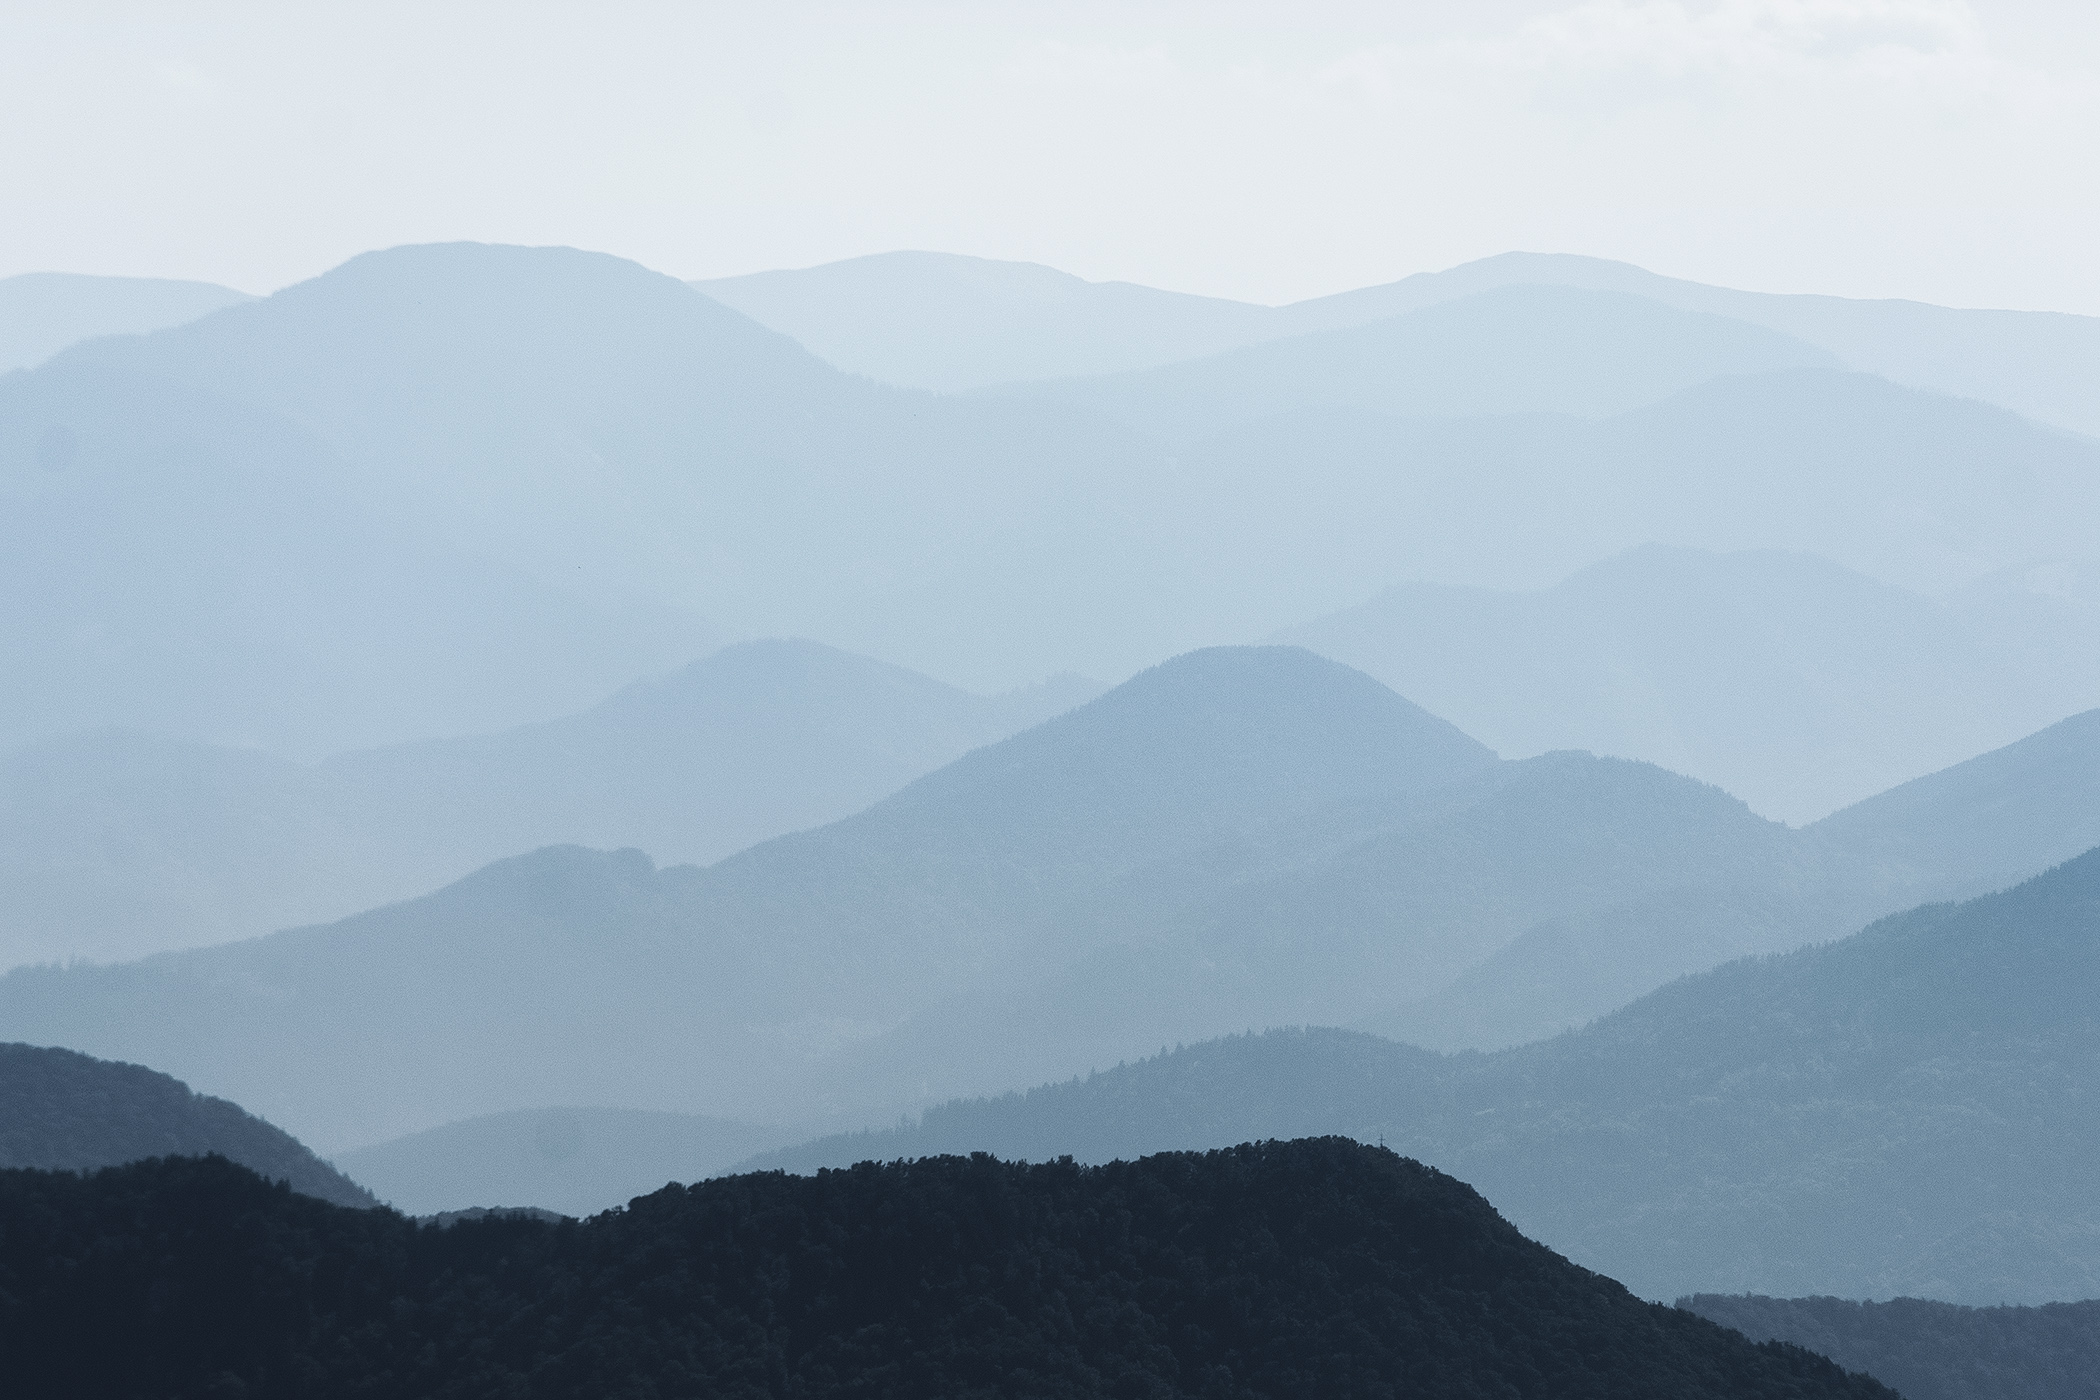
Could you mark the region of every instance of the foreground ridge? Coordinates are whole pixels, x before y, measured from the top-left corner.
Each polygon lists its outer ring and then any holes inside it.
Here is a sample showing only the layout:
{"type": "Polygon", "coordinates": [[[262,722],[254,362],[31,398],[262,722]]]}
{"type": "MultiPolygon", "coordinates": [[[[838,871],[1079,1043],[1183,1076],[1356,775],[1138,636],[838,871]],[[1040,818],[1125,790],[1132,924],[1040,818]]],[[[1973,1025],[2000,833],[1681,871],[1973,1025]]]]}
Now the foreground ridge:
{"type": "Polygon", "coordinates": [[[667,1189],[585,1222],[497,1218],[424,1228],[390,1211],[338,1209],[273,1186],[221,1159],[163,1159],[88,1175],[0,1173],[0,1342],[22,1393],[82,1395],[734,1395],[1325,1396],[1394,1395],[1889,1397],[1889,1390],[1798,1347],[1754,1344],[1694,1315],[1643,1301],[1522,1237],[1466,1185],[1389,1152],[1330,1137],[1099,1165],[1013,1165],[983,1155],[861,1165],[808,1178],[766,1173],[667,1189]]]}

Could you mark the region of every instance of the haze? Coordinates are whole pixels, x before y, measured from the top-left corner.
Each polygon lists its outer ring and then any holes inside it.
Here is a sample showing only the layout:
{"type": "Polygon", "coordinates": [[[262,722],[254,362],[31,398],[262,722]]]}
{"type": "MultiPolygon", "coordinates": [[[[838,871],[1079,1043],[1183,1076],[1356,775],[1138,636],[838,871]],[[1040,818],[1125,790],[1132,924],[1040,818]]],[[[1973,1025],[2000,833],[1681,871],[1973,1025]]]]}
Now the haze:
{"type": "Polygon", "coordinates": [[[265,293],[377,246],[462,239],[606,248],[683,277],[711,277],[911,247],[1043,263],[1081,275],[1266,303],[1301,300],[1515,248],[1615,257],[1673,275],[1761,290],[1907,297],[1948,305],[2100,312],[2100,193],[2075,177],[2100,135],[2100,24],[2087,6],[2043,0],[1776,0],[1368,5],[822,4],[404,5],[90,4],[9,7],[0,89],[0,273],[53,270],[199,279],[265,293]]]}

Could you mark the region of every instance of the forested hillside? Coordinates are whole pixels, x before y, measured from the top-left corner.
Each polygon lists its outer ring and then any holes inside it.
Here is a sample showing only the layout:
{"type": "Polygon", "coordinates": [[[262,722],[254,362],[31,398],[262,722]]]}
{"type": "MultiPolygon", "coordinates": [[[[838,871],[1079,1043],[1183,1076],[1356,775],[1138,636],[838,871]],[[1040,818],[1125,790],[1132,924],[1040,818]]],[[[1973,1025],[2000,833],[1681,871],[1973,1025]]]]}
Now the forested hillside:
{"type": "Polygon", "coordinates": [[[224,1100],[197,1094],[173,1078],[138,1065],[102,1061],[67,1050],[0,1043],[0,1167],[87,1170],[169,1155],[219,1154],[272,1180],[286,1180],[294,1190],[342,1205],[363,1206],[377,1203],[368,1192],[322,1161],[291,1136],[224,1100]]]}
{"type": "Polygon", "coordinates": [[[12,1384],[37,1395],[229,1394],[314,1400],[357,1395],[713,1395],[1298,1397],[1406,1392],[1519,1396],[1525,1400],[1886,1399],[1888,1390],[1795,1347],[1754,1345],[1687,1312],[1643,1302],[1525,1239],[1464,1184],[1375,1148],[1323,1139],[1091,1167],[947,1158],[800,1178],[766,1174],[669,1189],[582,1224],[499,1218],[420,1228],[392,1213],[347,1211],[292,1196],[221,1160],[166,1160],[82,1177],[0,1173],[0,1337],[12,1384]]]}

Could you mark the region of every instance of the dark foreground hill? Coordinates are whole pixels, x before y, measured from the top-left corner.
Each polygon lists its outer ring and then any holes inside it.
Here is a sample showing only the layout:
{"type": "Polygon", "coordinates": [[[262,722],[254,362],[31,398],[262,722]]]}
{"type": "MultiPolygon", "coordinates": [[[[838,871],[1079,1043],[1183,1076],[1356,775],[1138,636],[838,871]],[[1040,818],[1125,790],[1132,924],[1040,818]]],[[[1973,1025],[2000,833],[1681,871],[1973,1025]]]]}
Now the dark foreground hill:
{"type": "Polygon", "coordinates": [[[1907,1400],[2093,1400],[2100,1395],[2100,1301],[1978,1308],[1908,1298],[1866,1303],[1827,1297],[1783,1299],[1752,1295],[1700,1294],[1678,1300],[1678,1305],[1756,1340],[1779,1340],[1807,1348],[1896,1387],[1907,1400]]]}
{"type": "Polygon", "coordinates": [[[1886,1388],[1798,1348],[1755,1344],[1681,1310],[1647,1304],[1520,1236],[1467,1186],[1387,1152],[1329,1139],[1088,1167],[1007,1165],[986,1157],[865,1166],[808,1180],[770,1174],[669,1189],[582,1224],[509,1218],[423,1228],[390,1213],[345,1211],[295,1197],[219,1160],[166,1160],[81,1178],[24,1172],[0,1177],[0,1344],[24,1393],[99,1396],[603,1395],[1304,1397],[1408,1394],[1680,1400],[1686,1397],[1888,1397],[1886,1388]]]}
{"type": "Polygon", "coordinates": [[[1528,1233],[1654,1298],[1709,1289],[1867,1297],[1907,1294],[1976,1303],[2035,1303],[2100,1295],[2100,1126],[2091,1095],[2100,1063],[2100,850],[2006,892],[1893,916],[1837,943],[1733,964],[1673,983],[1583,1030],[1498,1054],[1445,1056],[1365,1035],[1313,1030],[1215,1041],[1023,1095],[950,1104],[909,1129],[820,1142],[758,1163],[805,1169],[872,1157],[983,1150],[1006,1156],[1105,1158],[1279,1136],[1340,1132],[1386,1143],[1481,1186],[1528,1233]]]}
{"type": "Polygon", "coordinates": [[[287,1134],[227,1101],[194,1093],[178,1080],[138,1065],[102,1061],[67,1050],[0,1043],[0,1168],[79,1170],[112,1166],[152,1157],[216,1153],[305,1194],[342,1205],[370,1206],[374,1198],[287,1134]]]}

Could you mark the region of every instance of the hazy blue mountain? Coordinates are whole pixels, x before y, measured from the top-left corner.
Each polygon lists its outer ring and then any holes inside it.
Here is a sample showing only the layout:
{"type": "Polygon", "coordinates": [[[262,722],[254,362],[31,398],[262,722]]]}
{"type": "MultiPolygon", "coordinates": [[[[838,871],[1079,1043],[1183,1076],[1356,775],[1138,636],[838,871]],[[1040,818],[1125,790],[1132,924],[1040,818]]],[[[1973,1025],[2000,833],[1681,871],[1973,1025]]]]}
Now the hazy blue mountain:
{"type": "MultiPolygon", "coordinates": [[[[170,332],[82,345],[55,363],[119,366],[268,409],[326,443],[347,465],[345,489],[376,515],[413,524],[568,590],[697,610],[742,633],[812,635],[991,690],[1073,667],[1024,665],[1019,654],[1072,649],[1125,597],[1136,532],[1157,514],[1157,452],[1104,425],[1049,407],[962,404],[881,385],[835,370],[792,342],[678,282],[617,258],[568,250],[439,244],[363,255],[318,278],[170,332]]],[[[1120,673],[1162,653],[1150,645],[1120,673]]]]}
{"type": "Polygon", "coordinates": [[[1356,1019],[1428,994],[1537,925],[1677,899],[1680,937],[1710,957],[1832,936],[1914,896],[1920,876],[1901,867],[1871,868],[1755,815],[1723,792],[1642,764],[1566,753],[1511,764],[1357,672],[1290,647],[1200,651],[1153,669],[1085,706],[937,770],[851,819],[765,843],[707,868],[656,869],[641,853],[555,848],[496,864],[433,895],[324,926],[109,967],[21,969],[0,980],[0,1024],[9,1034],[154,1061],[261,1108],[335,1150],[479,1114],[552,1102],[609,1103],[754,1120],[871,1112],[1094,1066],[1248,1025],[1356,1019]],[[1747,909],[1776,912],[1749,944],[1731,943],[1747,909]]]}
{"type": "MultiPolygon", "coordinates": [[[[1065,670],[1115,678],[1192,647],[1245,640],[1351,605],[1407,577],[1504,588],[1539,587],[1639,543],[1811,551],[1886,581],[1934,592],[2093,552],[2079,525],[2100,511],[2100,450],[2000,411],[1824,369],[1723,375],[1729,369],[1826,358],[1768,330],[1602,292],[1511,288],[1290,346],[1397,335],[1426,371],[1372,397],[1389,408],[1439,414],[1576,406],[1593,413],[1691,386],[1663,402],[1595,422],[1545,414],[1426,422],[1336,405],[1330,384],[1278,377],[1223,390],[1209,438],[1172,447],[1085,408],[1013,397],[929,395],[850,376],[690,287],[616,259],[566,250],[448,245],[369,254],[299,287],[153,335],[81,345],[10,386],[19,410],[0,402],[0,443],[20,466],[8,486],[39,496],[64,477],[36,464],[74,436],[188,441],[185,399],[174,390],[114,395],[71,418],[43,406],[66,376],[117,365],[268,416],[320,456],[259,436],[178,461],[205,498],[253,478],[353,502],[356,517],[454,558],[466,550],[612,618],[645,606],[745,635],[807,635],[983,691],[1065,670]],[[1611,308],[1595,317],[1546,315],[1546,306],[1611,308]]],[[[67,558],[176,554],[194,534],[147,514],[131,538],[67,558]]],[[[112,626],[74,589],[51,632],[77,649],[112,626]]],[[[581,706],[496,715],[487,701],[423,734],[480,731],[581,706]]],[[[397,685],[380,667],[366,684],[307,683],[301,692],[377,706],[397,685]]],[[[1336,349],[1338,384],[1393,371],[1398,361],[1336,349]]],[[[564,648],[484,643],[472,632],[458,646],[514,658],[565,658],[564,648]]],[[[675,662],[598,671],[586,696],[675,662]]],[[[1287,351],[1278,341],[1140,381],[1287,351]]],[[[473,590],[416,589],[467,616],[473,590]]],[[[220,634],[253,632],[236,608],[213,604],[220,634]]],[[[601,629],[609,644],[643,629],[638,620],[601,629]]],[[[180,594],[162,605],[170,624],[189,617],[180,594]]],[[[132,721],[90,706],[80,724],[132,721]]],[[[298,664],[338,660],[311,642],[298,664]]]]}
{"type": "Polygon", "coordinates": [[[1911,782],[1837,812],[1810,828],[1809,832],[1860,860],[1940,870],[1952,878],[1998,883],[2028,872],[2037,860],[2056,863],[2100,843],[2100,708],[2079,714],[2012,744],[1911,782]]]}
{"type": "Polygon", "coordinates": [[[792,1136],[782,1129],[700,1116],[630,1109],[556,1107],[486,1115],[336,1155],[336,1165],[370,1187],[380,1200],[412,1215],[430,1215],[487,1207],[535,1207],[580,1217],[621,1206],[670,1183],[699,1181],[792,1136]]]}
{"type": "Polygon", "coordinates": [[[885,664],[805,642],[740,643],[562,719],[493,734],[348,753],[308,767],[262,754],[113,731],[46,741],[0,759],[0,966],[77,957],[112,959],[237,938],[325,920],[423,893],[508,854],[558,843],[644,848],[661,861],[710,863],[759,841],[847,816],[954,758],[1089,699],[1099,688],[1072,676],[999,697],[982,698],[885,664]]]}
{"type": "Polygon", "coordinates": [[[809,268],[694,281],[693,288],[794,339],[838,368],[897,385],[940,391],[962,390],[1007,381],[1056,378],[1148,368],[1274,337],[1275,312],[1265,306],[1162,291],[1123,282],[1093,283],[1041,265],[902,250],[809,268]]]}
{"type": "Polygon", "coordinates": [[[1901,384],[1991,402],[2041,421],[2100,435],[2100,413],[2093,390],[2100,377],[2100,318],[2049,312],[1953,309],[1916,302],[1748,292],[1663,277],[1626,263],[1572,255],[1517,252],[1280,308],[1277,320],[1284,334],[1356,326],[1500,287],[1543,284],[1628,294],[1679,308],[1756,324],[1819,346],[1853,369],[1874,373],[1901,384]]]}
{"type": "Polygon", "coordinates": [[[0,378],[0,654],[0,747],[111,725],[313,757],[339,748],[518,724],[581,708],[626,681],[669,668],[719,643],[719,634],[689,613],[657,604],[587,596],[463,550],[424,523],[376,514],[348,498],[345,462],[306,432],[267,412],[126,371],[64,357],[52,366],[0,378]]]}
{"type": "MultiPolygon", "coordinates": [[[[2028,734],[2100,702],[2100,609],[2069,606],[2032,592],[1994,591],[1989,609],[1973,601],[1929,599],[1810,556],[1764,551],[1720,554],[1650,545],[1579,571],[1549,589],[1526,594],[1418,583],[1391,588],[1368,603],[1279,632],[1277,640],[1294,642],[1366,671],[1509,755],[1573,748],[1638,758],[1715,783],[1770,817],[1800,823],[2028,734]]],[[[2035,868],[2030,840],[2007,870],[2035,868]]],[[[2059,859],[2100,841],[2094,839],[2056,852],[2059,859]]]]}
{"type": "Polygon", "coordinates": [[[32,366],[76,342],[100,336],[143,333],[186,323],[218,309],[252,299],[247,294],[202,282],[33,272],[0,279],[0,372],[32,366]]]}
{"type": "Polygon", "coordinates": [[[2091,1400],[2100,1394],[2100,1301],[2064,1302],[2032,1307],[1974,1307],[1910,1298],[1862,1303],[1830,1297],[1776,1298],[1754,1295],[1699,1294],[1677,1299],[1677,1306],[1740,1332],[1753,1341],[1782,1341],[1830,1357],[1849,1370],[1870,1374],[1911,1400],[2091,1400]]]}
{"type": "Polygon", "coordinates": [[[1294,336],[1160,368],[1092,378],[1008,386],[992,393],[1080,405],[1171,442],[1187,443],[1279,415],[1321,408],[1355,408],[1405,417],[1461,417],[1547,413],[1599,419],[1642,407],[1718,377],[1801,368],[1836,368],[1837,358],[1805,342],[1725,317],[1686,312],[1617,293],[1523,286],[1498,289],[1364,325],[1294,336]]]}
{"type": "Polygon", "coordinates": [[[370,1193],[315,1156],[292,1137],[225,1100],[198,1095],[173,1078],[138,1065],[103,1061],[67,1050],[0,1043],[0,1169],[32,1168],[83,1171],[156,1157],[216,1153],[273,1180],[288,1181],[294,1190],[342,1205],[358,1207],[376,1204],[370,1193]]]}
{"type": "Polygon", "coordinates": [[[1447,1056],[1339,1030],[1278,1033],[1211,1042],[1020,1096],[953,1103],[906,1129],[827,1140],[760,1161],[802,1169],[853,1160],[979,1150],[1026,1158],[1070,1153],[1086,1160],[1274,1136],[1336,1131],[1386,1143],[1480,1184],[1521,1229],[1651,1297],[1705,1290],[2022,1303],[2089,1297],[2100,1291],[2100,1187],[2087,1167],[2100,1143],[2087,1092],[2100,1055],[2092,1006],[2100,982],[2100,850],[2009,891],[1889,917],[1842,941],[1777,957],[1745,960],[1667,986],[1581,1031],[1493,1055],[1447,1056]]]}
{"type": "Polygon", "coordinates": [[[1294,1400],[1311,1395],[1490,1395],[1561,1400],[1890,1400],[1886,1387],[1794,1346],[1758,1344],[1683,1310],[1646,1303],[1523,1236],[1467,1185],[1388,1152],[1330,1138],[1090,1167],[953,1159],[879,1165],[808,1179],[774,1173],[665,1189],[585,1222],[490,1214],[424,1227],[390,1211],[350,1211],[299,1198],[222,1159],[170,1159],[80,1176],[30,1172],[0,1173],[0,1269],[12,1284],[0,1338],[16,1386],[33,1395],[245,1394],[259,1400],[342,1400],[369,1395],[697,1395],[1150,1397],[1294,1400]]]}

